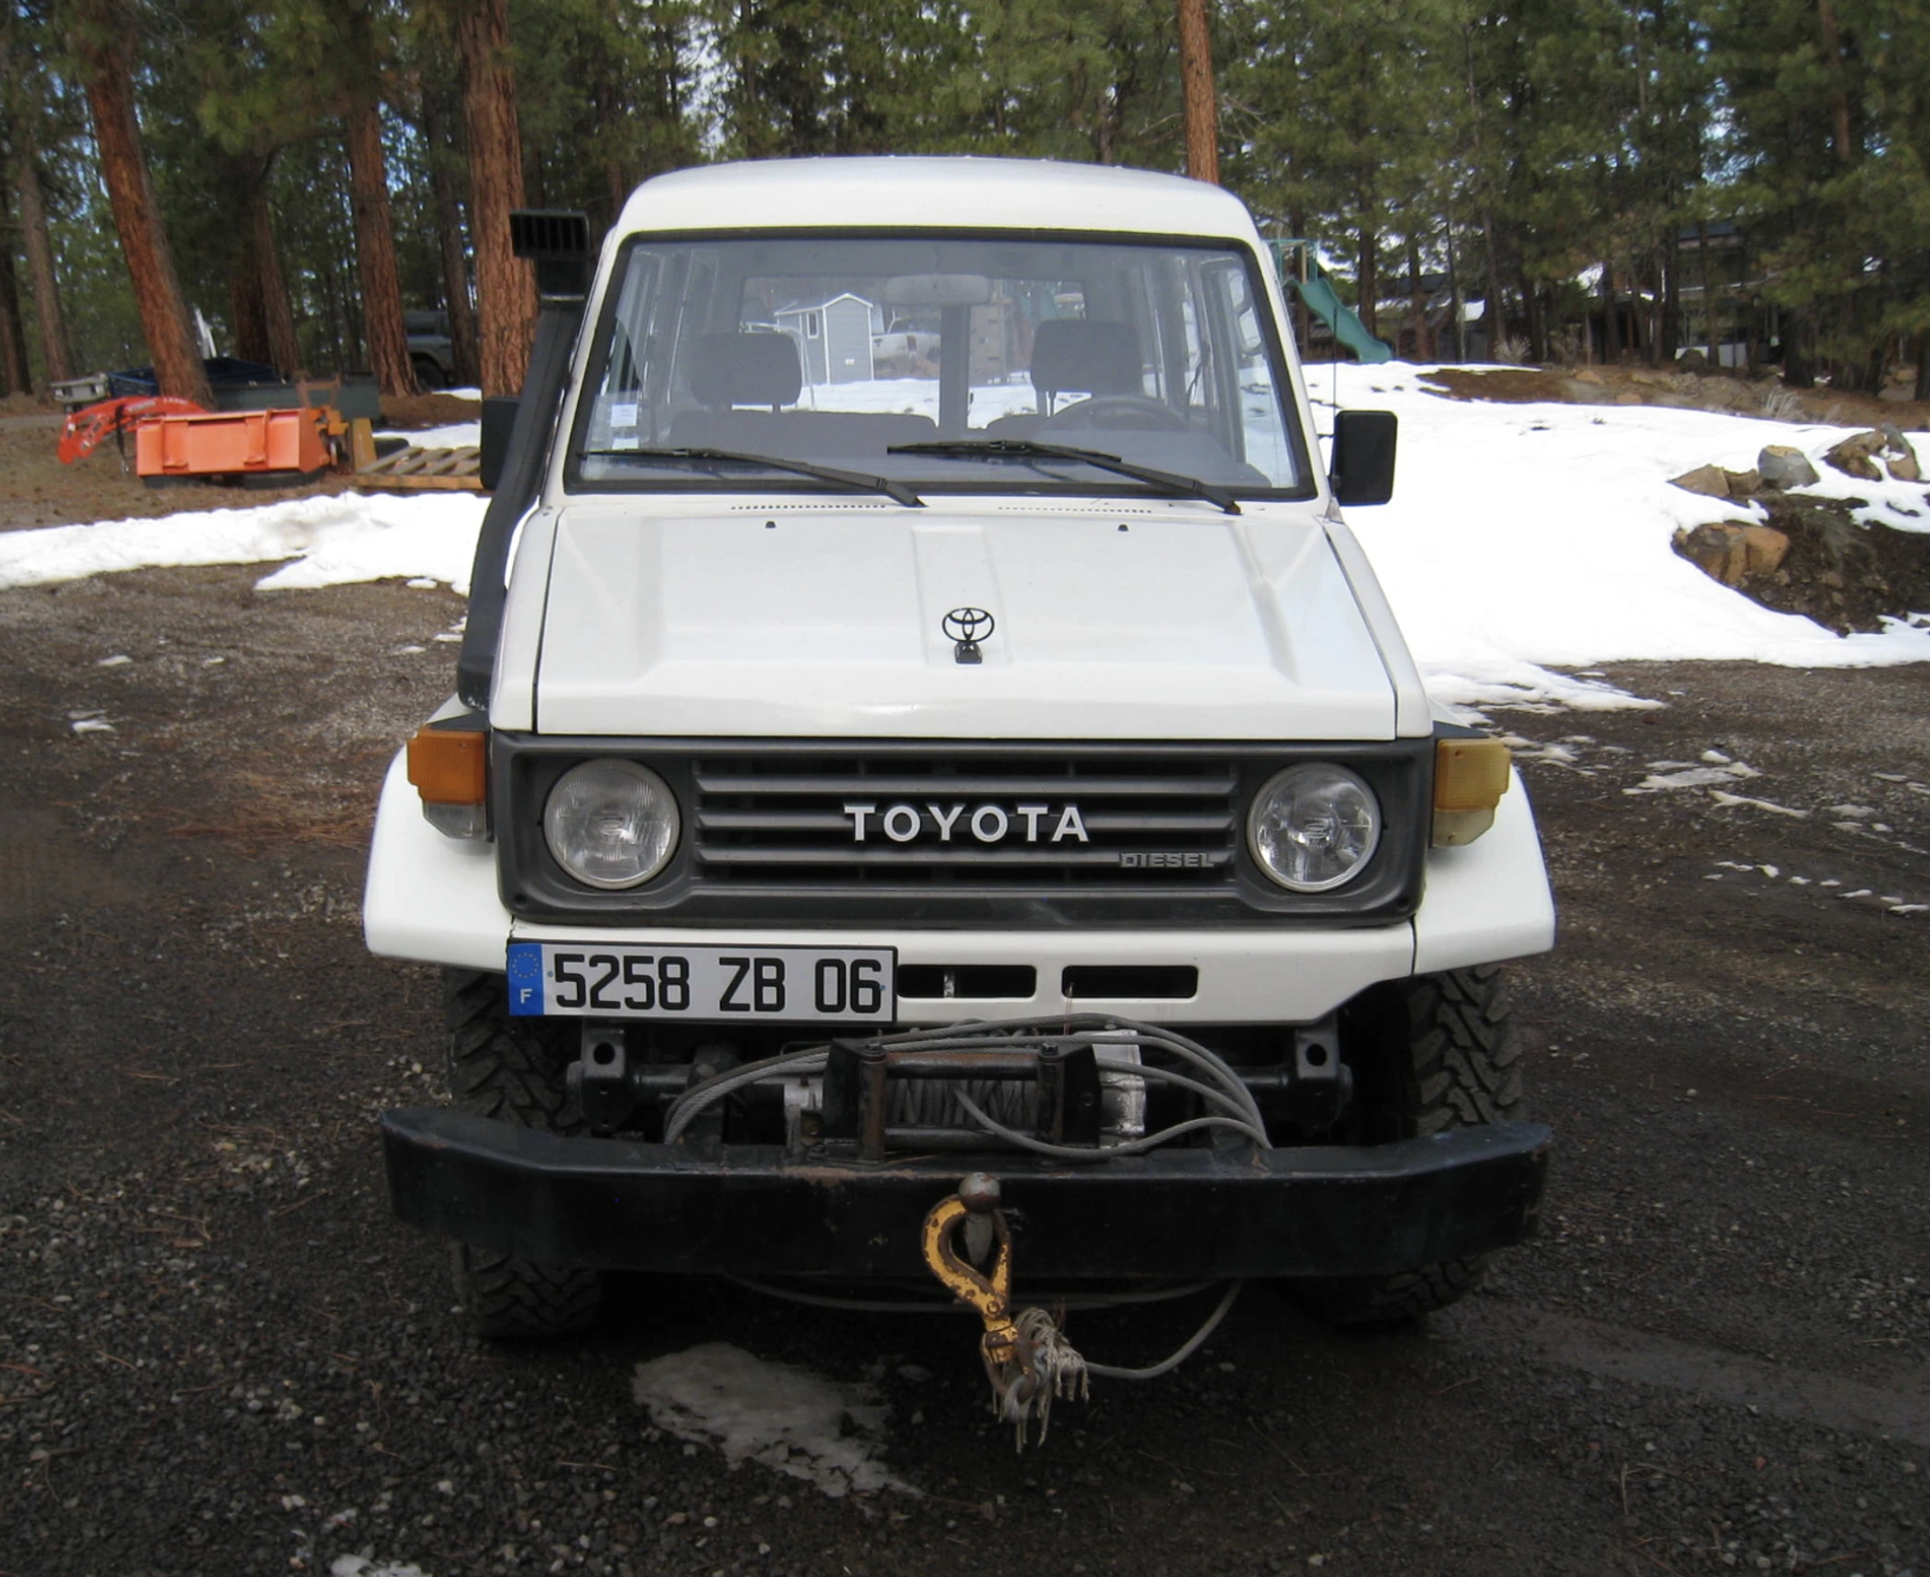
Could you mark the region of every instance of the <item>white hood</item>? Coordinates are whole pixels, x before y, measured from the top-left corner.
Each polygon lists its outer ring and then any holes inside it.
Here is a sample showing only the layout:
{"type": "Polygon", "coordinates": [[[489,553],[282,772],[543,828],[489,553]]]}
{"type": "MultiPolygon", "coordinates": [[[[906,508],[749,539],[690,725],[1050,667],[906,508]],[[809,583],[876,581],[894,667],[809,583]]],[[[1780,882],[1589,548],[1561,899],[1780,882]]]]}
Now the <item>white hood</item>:
{"type": "Polygon", "coordinates": [[[569,505],[557,516],[540,648],[506,669],[535,672],[535,727],[545,734],[1002,739],[1392,739],[1396,730],[1396,689],[1321,522],[1306,508],[1255,504],[1237,518],[1202,503],[941,499],[923,511],[858,500],[807,506],[721,499],[699,511],[690,499],[632,498],[569,505]],[[997,619],[977,665],[960,664],[942,624],[949,609],[986,608],[997,619]]]}

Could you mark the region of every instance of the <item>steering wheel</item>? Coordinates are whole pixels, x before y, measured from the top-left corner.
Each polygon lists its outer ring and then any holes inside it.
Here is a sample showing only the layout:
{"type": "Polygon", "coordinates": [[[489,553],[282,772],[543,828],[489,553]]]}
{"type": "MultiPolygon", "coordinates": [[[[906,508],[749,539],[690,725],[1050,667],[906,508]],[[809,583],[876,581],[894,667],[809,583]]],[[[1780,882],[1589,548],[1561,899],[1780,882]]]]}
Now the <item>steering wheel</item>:
{"type": "Polygon", "coordinates": [[[1055,413],[1039,425],[1041,435],[1087,427],[1142,431],[1190,431],[1186,418],[1159,400],[1130,395],[1093,397],[1055,413]]]}

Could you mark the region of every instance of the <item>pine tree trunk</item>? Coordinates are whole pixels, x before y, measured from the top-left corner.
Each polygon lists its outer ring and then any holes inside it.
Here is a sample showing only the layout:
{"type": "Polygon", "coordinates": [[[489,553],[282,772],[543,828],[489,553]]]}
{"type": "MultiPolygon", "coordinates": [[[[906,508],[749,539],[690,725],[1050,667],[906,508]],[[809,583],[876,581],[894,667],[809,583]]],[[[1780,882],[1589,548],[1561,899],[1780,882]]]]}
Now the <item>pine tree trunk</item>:
{"type": "Polygon", "coordinates": [[[1614,283],[1614,265],[1612,255],[1604,259],[1601,283],[1604,315],[1603,361],[1606,366],[1619,362],[1624,347],[1620,324],[1617,298],[1614,283]]]}
{"type": "Polygon", "coordinates": [[[1422,283],[1418,245],[1411,234],[1406,247],[1411,312],[1413,323],[1413,358],[1418,362],[1430,362],[1435,359],[1434,336],[1427,318],[1427,299],[1422,283]]]}
{"type": "Polygon", "coordinates": [[[508,214],[523,203],[523,174],[514,75],[509,56],[507,0],[463,0],[457,19],[457,36],[463,64],[464,108],[471,176],[471,235],[474,248],[479,315],[479,372],[484,395],[515,395],[521,390],[533,341],[536,303],[532,269],[512,255],[508,214]]]}
{"type": "Polygon", "coordinates": [[[306,375],[288,289],[275,236],[268,180],[265,173],[251,217],[253,236],[251,247],[260,281],[267,328],[268,360],[285,379],[296,380],[306,375]]]}
{"type": "Polygon", "coordinates": [[[242,360],[270,364],[272,353],[268,340],[265,304],[262,297],[258,270],[254,267],[250,239],[252,227],[244,224],[241,235],[241,247],[229,281],[229,306],[235,356],[242,360]]]}
{"type": "Polygon", "coordinates": [[[443,270],[444,300],[449,323],[453,379],[457,387],[473,387],[479,384],[477,321],[471,290],[457,177],[442,151],[452,145],[453,129],[438,91],[425,85],[423,100],[423,128],[430,145],[430,182],[443,270]]]}
{"type": "Polygon", "coordinates": [[[1184,102],[1184,121],[1187,176],[1216,185],[1219,181],[1217,110],[1206,0],[1178,0],[1178,34],[1184,102]]]}
{"type": "Polygon", "coordinates": [[[111,0],[89,0],[78,19],[74,37],[95,131],[101,169],[160,392],[212,407],[212,395],[191,327],[142,144],[126,51],[132,20],[111,0]]]}
{"type": "Polygon", "coordinates": [[[407,344],[378,107],[372,96],[352,103],[344,117],[357,262],[362,294],[364,328],[371,364],[381,394],[406,397],[418,391],[407,344]]]}
{"type": "Polygon", "coordinates": [[[1916,369],[1914,399],[1920,402],[1930,402],[1930,331],[1918,334],[1916,341],[1916,369]]]}
{"type": "Polygon", "coordinates": [[[1377,263],[1377,233],[1370,221],[1368,211],[1363,210],[1357,232],[1358,316],[1369,334],[1377,336],[1377,309],[1379,290],[1377,263]]]}
{"type": "Polygon", "coordinates": [[[1783,381],[1786,387],[1808,389],[1814,386],[1815,372],[1810,345],[1811,307],[1793,308],[1785,314],[1783,329],[1783,381]]]}
{"type": "MultiPolygon", "coordinates": [[[[21,313],[13,256],[10,248],[0,247],[0,378],[7,394],[31,393],[33,385],[27,351],[25,329],[21,313]]],[[[0,220],[11,218],[0,209],[0,220]]]]}
{"type": "Polygon", "coordinates": [[[1508,334],[1499,260],[1492,211],[1483,213],[1483,231],[1487,280],[1487,297],[1484,313],[1484,323],[1488,339],[1488,361],[1500,361],[1508,334]]]}
{"type": "Polygon", "coordinates": [[[32,281],[46,376],[50,383],[74,378],[74,365],[57,278],[36,151],[24,115],[15,124],[15,171],[23,242],[32,281]]]}

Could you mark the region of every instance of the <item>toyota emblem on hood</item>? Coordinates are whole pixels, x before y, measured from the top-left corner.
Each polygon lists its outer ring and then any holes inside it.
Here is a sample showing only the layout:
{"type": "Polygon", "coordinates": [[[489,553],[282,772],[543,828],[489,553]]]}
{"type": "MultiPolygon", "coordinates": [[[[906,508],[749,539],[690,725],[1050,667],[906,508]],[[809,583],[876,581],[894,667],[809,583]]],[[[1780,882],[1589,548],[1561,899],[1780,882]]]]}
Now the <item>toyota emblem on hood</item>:
{"type": "Polygon", "coordinates": [[[961,664],[980,664],[983,660],[979,642],[992,634],[996,627],[995,619],[989,611],[974,607],[961,607],[949,611],[942,620],[942,631],[955,641],[955,660],[961,664]]]}

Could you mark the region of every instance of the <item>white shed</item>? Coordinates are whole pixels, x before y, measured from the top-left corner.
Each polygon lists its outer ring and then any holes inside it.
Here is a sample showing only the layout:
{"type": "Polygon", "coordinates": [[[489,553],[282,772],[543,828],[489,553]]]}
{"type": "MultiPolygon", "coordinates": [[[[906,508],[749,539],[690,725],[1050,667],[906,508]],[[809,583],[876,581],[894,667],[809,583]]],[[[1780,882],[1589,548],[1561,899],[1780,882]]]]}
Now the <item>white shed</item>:
{"type": "Polygon", "coordinates": [[[799,346],[805,382],[810,385],[870,380],[873,376],[872,329],[878,309],[871,303],[848,291],[822,302],[788,307],[775,313],[776,322],[799,346]]]}

